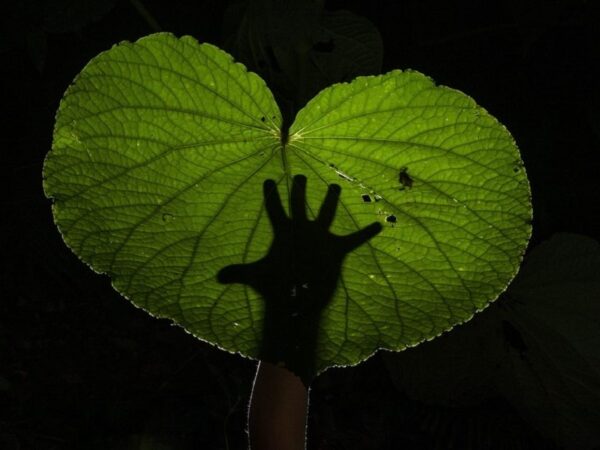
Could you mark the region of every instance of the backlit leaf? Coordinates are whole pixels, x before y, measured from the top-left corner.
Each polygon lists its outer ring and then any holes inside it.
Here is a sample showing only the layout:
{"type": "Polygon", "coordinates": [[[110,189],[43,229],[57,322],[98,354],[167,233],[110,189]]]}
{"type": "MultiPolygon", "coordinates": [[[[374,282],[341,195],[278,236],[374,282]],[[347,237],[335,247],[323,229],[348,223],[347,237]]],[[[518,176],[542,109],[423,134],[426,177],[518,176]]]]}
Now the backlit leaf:
{"type": "Polygon", "coordinates": [[[154,316],[170,318],[194,335],[226,350],[252,357],[257,356],[264,310],[260,296],[242,284],[219,285],[215,274],[225,266],[258,260],[267,253],[273,233],[264,209],[261,187],[264,179],[275,179],[285,200],[293,175],[303,174],[308,178],[307,203],[309,217],[314,217],[331,182],[343,188],[331,232],[345,236],[379,220],[385,230],[346,257],[337,289],[321,318],[315,366],[319,372],[332,365],[356,364],[380,348],[399,350],[432,338],[471,317],[499,295],[515,275],[530,234],[531,208],[529,186],[517,147],[507,130],[469,97],[457,91],[436,85],[421,73],[396,71],[380,76],[363,77],[325,89],[299,112],[286,137],[277,103],[262,80],[214,46],[160,32],[132,43],[122,43],[92,59],[64,95],[57,115],[53,144],[44,166],[46,196],[52,198],[54,218],[68,246],[97,272],[109,274],[117,291],[154,316]]]}

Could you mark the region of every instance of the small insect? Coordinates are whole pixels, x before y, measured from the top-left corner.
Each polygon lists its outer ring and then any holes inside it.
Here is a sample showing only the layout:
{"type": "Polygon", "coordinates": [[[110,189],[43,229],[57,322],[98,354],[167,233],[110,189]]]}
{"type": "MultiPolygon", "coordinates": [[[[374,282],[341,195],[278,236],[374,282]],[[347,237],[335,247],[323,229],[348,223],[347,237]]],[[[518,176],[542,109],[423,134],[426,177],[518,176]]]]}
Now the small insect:
{"type": "Polygon", "coordinates": [[[406,167],[402,167],[399,172],[398,178],[399,182],[402,186],[399,190],[403,190],[407,188],[412,188],[413,182],[412,178],[409,175],[407,171],[409,169],[406,167]]]}

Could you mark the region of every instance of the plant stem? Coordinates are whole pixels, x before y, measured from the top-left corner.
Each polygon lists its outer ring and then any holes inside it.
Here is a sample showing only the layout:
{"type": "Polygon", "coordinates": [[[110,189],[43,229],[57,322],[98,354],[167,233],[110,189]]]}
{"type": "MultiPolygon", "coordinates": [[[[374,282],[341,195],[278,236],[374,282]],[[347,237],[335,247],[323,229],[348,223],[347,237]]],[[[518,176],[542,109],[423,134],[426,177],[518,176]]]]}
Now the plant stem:
{"type": "Polygon", "coordinates": [[[155,18],[152,15],[146,8],[143,4],[141,0],[130,0],[130,2],[134,7],[140,16],[144,19],[152,31],[156,32],[160,32],[162,29],[155,18]]]}
{"type": "Polygon", "coordinates": [[[266,362],[259,362],[250,403],[248,423],[250,446],[251,450],[305,450],[307,413],[308,407],[308,389],[302,383],[301,379],[288,370],[266,362]]]}

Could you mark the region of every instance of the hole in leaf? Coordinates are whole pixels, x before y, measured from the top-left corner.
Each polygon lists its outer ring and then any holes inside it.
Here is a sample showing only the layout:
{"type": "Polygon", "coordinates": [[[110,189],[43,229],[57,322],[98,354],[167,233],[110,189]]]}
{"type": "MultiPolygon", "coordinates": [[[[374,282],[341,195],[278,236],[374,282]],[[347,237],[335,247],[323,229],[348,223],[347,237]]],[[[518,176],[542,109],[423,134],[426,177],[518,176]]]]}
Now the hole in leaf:
{"type": "Polygon", "coordinates": [[[263,115],[260,120],[263,122],[265,122],[266,119],[263,115]]]}
{"type": "Polygon", "coordinates": [[[372,201],[370,196],[368,194],[364,194],[360,197],[362,197],[363,202],[368,203],[370,203],[372,201]]]}
{"type": "Polygon", "coordinates": [[[397,222],[397,219],[395,215],[388,215],[386,218],[386,222],[394,224],[397,222]]]}

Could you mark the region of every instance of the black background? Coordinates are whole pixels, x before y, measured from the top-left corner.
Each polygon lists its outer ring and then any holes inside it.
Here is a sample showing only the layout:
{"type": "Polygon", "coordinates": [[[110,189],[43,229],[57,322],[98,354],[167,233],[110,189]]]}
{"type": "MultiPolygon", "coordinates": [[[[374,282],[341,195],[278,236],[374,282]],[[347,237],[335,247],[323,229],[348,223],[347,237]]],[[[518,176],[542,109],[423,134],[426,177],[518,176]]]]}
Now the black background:
{"type": "MultiPolygon", "coordinates": [[[[50,206],[42,191],[42,160],[50,148],[54,115],[66,86],[91,58],[122,40],[134,40],[153,31],[128,0],[121,0],[89,22],[44,30],[44,2],[5,3],[0,60],[2,79],[2,126],[0,157],[4,185],[2,198],[2,250],[0,324],[0,449],[198,449],[245,448],[246,409],[256,363],[224,352],[198,341],[165,320],[155,320],[114,293],[107,277],[94,274],[65,247],[52,221],[50,206]]],[[[371,20],[381,32],[384,45],[384,72],[396,68],[412,68],[428,74],[438,83],[451,86],[472,96],[512,132],[521,150],[532,188],[534,208],[533,245],[562,230],[600,238],[599,174],[600,100],[597,66],[600,57],[599,4],[592,1],[534,1],[439,2],[431,0],[383,1],[326,1],[327,10],[348,9],[371,20]]],[[[332,369],[317,379],[312,388],[308,449],[409,449],[448,448],[448,427],[459,433],[473,415],[489,414],[491,422],[510,416],[525,448],[553,449],[558,447],[532,430],[501,397],[487,404],[453,411],[412,400],[394,388],[379,355],[355,368],[332,369]]],[[[144,3],[164,30],[220,45],[223,39],[221,25],[227,1],[168,0],[144,3]]]]}

